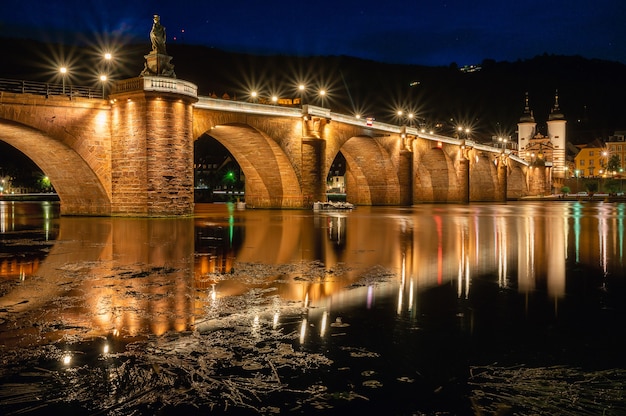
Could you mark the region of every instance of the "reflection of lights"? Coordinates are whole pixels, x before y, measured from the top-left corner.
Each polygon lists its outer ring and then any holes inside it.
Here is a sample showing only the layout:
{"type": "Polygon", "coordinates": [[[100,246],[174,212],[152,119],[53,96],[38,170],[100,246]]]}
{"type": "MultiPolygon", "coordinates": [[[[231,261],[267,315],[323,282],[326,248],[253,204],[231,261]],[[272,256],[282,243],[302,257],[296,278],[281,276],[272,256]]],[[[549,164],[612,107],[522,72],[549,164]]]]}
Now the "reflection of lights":
{"type": "Polygon", "coordinates": [[[498,260],[498,279],[500,287],[506,287],[507,265],[507,251],[508,241],[506,230],[506,226],[504,218],[499,217],[495,223],[496,231],[496,242],[497,246],[496,247],[497,251],[496,255],[498,260]]]}
{"type": "Polygon", "coordinates": [[[575,259],[576,263],[580,263],[580,246],[581,226],[582,210],[582,206],[580,202],[575,204],[573,210],[574,226],[573,224],[574,231],[575,253],[575,259]]]}
{"type": "Polygon", "coordinates": [[[69,354],[67,354],[63,356],[63,364],[65,365],[69,365],[71,362],[71,355],[69,354]]]}
{"type": "Polygon", "coordinates": [[[436,223],[437,237],[437,282],[440,286],[443,282],[443,235],[443,231],[442,218],[438,215],[434,217],[435,225],[436,223]]]}
{"type": "Polygon", "coordinates": [[[402,285],[399,286],[398,295],[397,309],[396,312],[399,316],[400,315],[402,311],[403,297],[403,293],[404,289],[402,285]]]}
{"type": "Polygon", "coordinates": [[[461,243],[459,261],[457,280],[457,297],[462,299],[465,290],[465,298],[469,297],[468,296],[469,280],[469,257],[467,253],[467,239],[465,226],[460,229],[461,235],[459,239],[460,243],[461,243]]]}
{"type": "Polygon", "coordinates": [[[303,319],[301,326],[300,335],[300,342],[301,344],[304,343],[306,334],[307,324],[307,318],[303,319]]]}
{"type": "Polygon", "coordinates": [[[253,337],[256,338],[258,338],[260,334],[260,320],[258,315],[255,315],[253,319],[251,332],[253,337]]]}
{"type": "Polygon", "coordinates": [[[623,261],[624,245],[624,226],[625,208],[624,204],[617,205],[617,212],[618,224],[617,228],[618,232],[618,244],[619,250],[620,256],[619,254],[620,263],[624,262],[623,261]]]}
{"type": "Polygon", "coordinates": [[[324,311],[323,313],[321,322],[320,327],[320,335],[322,338],[325,334],[326,329],[327,327],[327,323],[328,315],[327,311],[324,311]]]}
{"type": "Polygon", "coordinates": [[[607,247],[608,227],[605,213],[603,212],[600,217],[598,227],[599,251],[599,257],[600,265],[602,269],[605,277],[607,273],[607,265],[608,261],[607,256],[607,247]]]}
{"type": "Polygon", "coordinates": [[[108,344],[105,344],[103,347],[103,354],[105,354],[105,355],[109,353],[110,348],[108,344]]]}
{"type": "Polygon", "coordinates": [[[276,329],[278,325],[279,318],[279,314],[280,313],[276,312],[273,317],[273,329],[276,329]]]}

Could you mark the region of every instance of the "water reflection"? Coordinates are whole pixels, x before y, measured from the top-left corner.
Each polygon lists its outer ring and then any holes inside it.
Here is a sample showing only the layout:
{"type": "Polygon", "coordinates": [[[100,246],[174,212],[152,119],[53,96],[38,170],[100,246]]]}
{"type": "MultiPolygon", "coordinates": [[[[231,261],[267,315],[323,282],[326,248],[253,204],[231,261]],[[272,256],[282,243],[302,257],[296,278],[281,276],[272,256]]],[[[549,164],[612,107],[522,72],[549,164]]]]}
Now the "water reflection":
{"type": "MultiPolygon", "coordinates": [[[[361,207],[351,212],[324,212],[265,210],[237,210],[231,205],[199,205],[194,218],[167,219],[58,217],[58,204],[0,203],[0,342],[8,349],[98,336],[103,337],[99,352],[105,355],[124,350],[115,340],[194,331],[203,335],[222,327],[246,327],[246,339],[259,343],[268,342],[268,332],[292,326],[300,348],[327,347],[348,332],[358,339],[366,339],[375,320],[385,319],[387,307],[396,320],[392,325],[411,324],[400,332],[402,340],[411,338],[422,321],[432,290],[450,288],[458,305],[447,306],[457,315],[440,330],[454,332],[458,321],[464,334],[471,334],[491,317],[465,316],[481,305],[465,308],[477,296],[484,302],[484,286],[491,283],[503,293],[514,292],[525,298],[523,315],[532,313],[531,296],[544,297],[554,308],[541,317],[545,322],[558,315],[562,302],[575,293],[582,270],[603,280],[624,278],[624,204],[564,202],[546,204],[530,202],[504,204],[424,205],[409,208],[387,207],[361,207]],[[366,313],[367,324],[357,322],[366,313]]],[[[63,358],[70,367],[77,358],[68,352],[63,358]]],[[[498,303],[496,296],[488,301],[498,303]]]]}
{"type": "MultiPolygon", "coordinates": [[[[0,272],[3,279],[24,281],[1,298],[3,307],[11,306],[12,310],[39,308],[63,292],[62,286],[75,272],[88,270],[89,284],[79,289],[87,294],[87,303],[76,309],[76,319],[87,314],[94,320],[84,324],[94,328],[123,328],[131,334],[142,332],[147,325],[156,334],[172,329],[183,330],[191,324],[189,317],[203,306],[189,303],[194,297],[189,288],[209,290],[214,300],[218,291],[223,296],[231,296],[245,289],[240,283],[211,279],[211,275],[231,273],[239,263],[288,264],[321,260],[327,271],[343,264],[352,265],[345,273],[346,279],[324,277],[319,281],[293,285],[278,285],[282,297],[311,304],[319,304],[342,292],[342,288],[360,278],[367,268],[382,266],[396,273],[399,285],[398,310],[412,311],[416,292],[429,287],[455,282],[459,299],[470,297],[471,276],[494,275],[502,288],[517,285],[517,291],[528,293],[544,287],[552,298],[565,296],[567,260],[596,267],[605,275],[623,272],[625,204],[587,204],[575,202],[558,204],[473,205],[448,207],[426,206],[409,209],[378,209],[365,207],[350,213],[320,213],[272,211],[235,211],[231,205],[202,207],[194,219],[53,218],[53,204],[31,204],[1,203],[0,210],[3,249],[0,272]],[[32,222],[39,223],[40,234],[32,245],[55,240],[48,252],[24,258],[19,243],[25,237],[12,238],[21,231],[32,231],[32,222]],[[134,284],[134,276],[150,275],[149,296],[141,300],[124,295],[143,290],[134,284]],[[150,312],[150,320],[123,311],[150,312]],[[39,275],[45,279],[28,279],[39,275]],[[128,301],[144,303],[128,305],[128,301]]],[[[365,293],[363,301],[371,307],[372,293],[365,293]]],[[[268,276],[275,280],[285,276],[268,276]]]]}

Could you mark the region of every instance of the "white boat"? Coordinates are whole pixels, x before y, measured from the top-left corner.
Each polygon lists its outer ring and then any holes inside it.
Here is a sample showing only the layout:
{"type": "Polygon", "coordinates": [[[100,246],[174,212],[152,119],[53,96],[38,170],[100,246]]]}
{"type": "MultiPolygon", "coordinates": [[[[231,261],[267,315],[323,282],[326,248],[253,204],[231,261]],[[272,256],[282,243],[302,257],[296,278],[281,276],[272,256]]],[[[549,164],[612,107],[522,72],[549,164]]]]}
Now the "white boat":
{"type": "Polygon", "coordinates": [[[349,210],[354,209],[354,205],[348,202],[342,202],[338,201],[336,202],[332,201],[322,202],[318,201],[313,204],[313,210],[316,211],[349,210]]]}

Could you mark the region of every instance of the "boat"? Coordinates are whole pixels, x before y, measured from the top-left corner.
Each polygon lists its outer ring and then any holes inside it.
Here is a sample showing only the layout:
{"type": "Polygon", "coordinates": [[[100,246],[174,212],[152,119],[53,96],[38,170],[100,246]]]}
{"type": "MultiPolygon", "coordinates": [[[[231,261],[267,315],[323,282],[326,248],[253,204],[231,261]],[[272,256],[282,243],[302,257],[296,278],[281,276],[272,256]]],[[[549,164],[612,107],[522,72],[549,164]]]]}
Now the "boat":
{"type": "Polygon", "coordinates": [[[330,201],[324,202],[318,201],[313,204],[313,211],[323,211],[346,210],[351,210],[355,208],[354,204],[348,202],[334,201],[330,201]]]}

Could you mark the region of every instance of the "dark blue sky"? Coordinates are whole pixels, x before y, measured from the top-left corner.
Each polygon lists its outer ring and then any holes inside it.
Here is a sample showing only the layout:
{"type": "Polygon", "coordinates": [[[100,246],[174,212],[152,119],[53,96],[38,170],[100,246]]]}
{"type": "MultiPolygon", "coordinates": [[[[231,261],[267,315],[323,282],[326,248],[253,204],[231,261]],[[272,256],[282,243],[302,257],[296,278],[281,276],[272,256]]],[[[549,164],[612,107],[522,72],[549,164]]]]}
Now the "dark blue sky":
{"type": "Polygon", "coordinates": [[[460,65],[479,63],[486,58],[504,62],[530,58],[541,54],[576,55],[626,63],[626,0],[489,0],[459,1],[385,0],[376,2],[369,0],[319,0],[310,2],[285,0],[201,1],[65,0],[61,1],[19,0],[2,0],[0,7],[0,36],[32,37],[51,41],[59,39],[59,32],[81,32],[94,39],[106,34],[119,38],[136,37],[147,41],[153,14],[159,14],[167,32],[168,43],[181,42],[212,46],[230,51],[295,55],[346,55],[385,62],[430,65],[447,65],[454,61],[460,65]]]}

